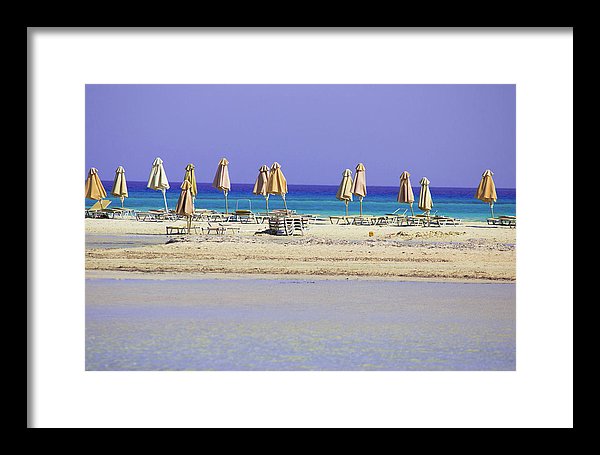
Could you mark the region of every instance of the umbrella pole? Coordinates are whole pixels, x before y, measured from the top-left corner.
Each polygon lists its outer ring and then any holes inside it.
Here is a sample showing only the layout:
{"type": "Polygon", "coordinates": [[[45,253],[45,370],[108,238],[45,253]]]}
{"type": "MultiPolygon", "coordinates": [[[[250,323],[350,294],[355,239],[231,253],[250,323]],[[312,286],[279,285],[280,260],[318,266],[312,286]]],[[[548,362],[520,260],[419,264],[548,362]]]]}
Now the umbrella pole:
{"type": "Polygon", "coordinates": [[[228,191],[224,190],[225,202],[225,213],[228,214],[228,205],[227,192],[228,191]]]}
{"type": "Polygon", "coordinates": [[[345,204],[345,208],[346,216],[348,216],[348,202],[346,199],[345,204]]]}
{"type": "Polygon", "coordinates": [[[284,203],[285,210],[287,211],[287,206],[285,196],[285,194],[282,194],[282,198],[284,203]]]}
{"type": "Polygon", "coordinates": [[[190,216],[188,216],[187,229],[188,227],[188,235],[191,234],[191,223],[192,217],[190,216]]]}
{"type": "Polygon", "coordinates": [[[122,196],[120,197],[122,208],[124,208],[124,196],[122,196]]]}
{"type": "Polygon", "coordinates": [[[268,215],[269,210],[268,203],[269,197],[268,193],[265,197],[266,205],[266,211],[268,215]]]}
{"type": "Polygon", "coordinates": [[[362,206],[363,198],[362,195],[359,199],[360,203],[360,216],[362,216],[362,206]]]}
{"type": "Polygon", "coordinates": [[[412,216],[414,216],[413,205],[412,203],[408,204],[410,205],[410,208],[412,216]]]}
{"type": "Polygon", "coordinates": [[[166,213],[168,214],[169,211],[166,198],[166,189],[162,188],[164,189],[161,189],[163,195],[165,206],[166,213]]]}
{"type": "Polygon", "coordinates": [[[490,207],[491,213],[492,218],[494,218],[493,205],[493,203],[490,203],[490,207]]]}

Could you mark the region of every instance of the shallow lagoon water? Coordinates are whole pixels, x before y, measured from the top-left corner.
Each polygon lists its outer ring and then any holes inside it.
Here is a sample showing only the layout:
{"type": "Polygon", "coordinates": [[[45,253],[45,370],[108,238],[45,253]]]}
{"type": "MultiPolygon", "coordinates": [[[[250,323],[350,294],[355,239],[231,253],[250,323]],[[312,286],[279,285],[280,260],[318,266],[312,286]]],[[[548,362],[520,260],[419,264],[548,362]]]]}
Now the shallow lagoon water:
{"type": "Polygon", "coordinates": [[[367,280],[271,280],[264,279],[132,280],[86,279],[86,370],[438,370],[514,370],[516,363],[515,330],[515,284],[406,282],[367,280]]]}

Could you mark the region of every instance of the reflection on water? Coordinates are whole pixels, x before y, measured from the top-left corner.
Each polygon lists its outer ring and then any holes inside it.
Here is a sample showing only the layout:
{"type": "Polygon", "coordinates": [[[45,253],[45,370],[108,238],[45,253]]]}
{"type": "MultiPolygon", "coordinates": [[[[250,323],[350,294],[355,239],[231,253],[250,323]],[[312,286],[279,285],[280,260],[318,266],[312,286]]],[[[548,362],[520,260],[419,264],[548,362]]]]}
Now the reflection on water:
{"type": "Polygon", "coordinates": [[[515,370],[515,285],[333,280],[302,281],[298,280],[114,280],[90,279],[86,282],[86,370],[515,370]]]}

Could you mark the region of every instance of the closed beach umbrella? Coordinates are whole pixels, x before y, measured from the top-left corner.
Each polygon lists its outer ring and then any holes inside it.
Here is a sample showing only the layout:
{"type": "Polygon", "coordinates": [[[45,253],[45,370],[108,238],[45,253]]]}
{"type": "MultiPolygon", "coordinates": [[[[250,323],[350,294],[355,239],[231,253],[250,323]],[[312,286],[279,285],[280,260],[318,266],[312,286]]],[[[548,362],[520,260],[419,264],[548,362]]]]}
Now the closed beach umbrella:
{"type": "Polygon", "coordinates": [[[362,202],[367,193],[366,184],[366,177],[365,168],[363,163],[359,163],[356,167],[356,171],[354,181],[352,187],[352,194],[359,197],[360,205],[360,216],[362,216],[362,202]]]}
{"type": "Polygon", "coordinates": [[[414,196],[410,181],[410,174],[405,170],[400,177],[400,188],[397,201],[400,203],[405,203],[409,204],[411,210],[411,214],[414,215],[413,208],[414,196]]]}
{"type": "Polygon", "coordinates": [[[192,196],[192,202],[194,205],[197,192],[197,185],[195,173],[195,166],[191,163],[186,166],[185,171],[184,181],[187,180],[190,182],[190,189],[192,196]]]}
{"type": "Polygon", "coordinates": [[[226,158],[222,158],[219,162],[218,166],[213,182],[212,186],[217,189],[223,191],[225,198],[225,213],[228,213],[228,208],[227,195],[231,188],[231,185],[229,177],[228,166],[229,162],[226,158]]]}
{"type": "Polygon", "coordinates": [[[121,201],[122,207],[124,206],[124,198],[128,197],[127,182],[126,184],[125,171],[122,166],[118,166],[115,172],[115,176],[111,193],[114,197],[119,197],[121,201]]]}
{"type": "Polygon", "coordinates": [[[99,177],[97,168],[90,168],[85,184],[85,198],[92,199],[92,200],[101,201],[100,204],[102,208],[106,208],[108,204],[104,205],[102,199],[106,197],[107,193],[99,177]]]}
{"type": "Polygon", "coordinates": [[[188,234],[190,233],[191,227],[191,218],[194,212],[193,198],[192,191],[192,183],[187,179],[182,182],[181,188],[181,192],[176,205],[175,213],[182,216],[186,216],[188,220],[188,234]]]}
{"type": "Polygon", "coordinates": [[[493,206],[497,199],[495,184],[492,177],[494,173],[488,169],[483,174],[475,195],[475,199],[476,198],[484,202],[489,203],[491,212],[492,219],[494,217],[493,206]]]}
{"type": "Polygon", "coordinates": [[[431,182],[425,177],[423,177],[420,182],[421,187],[420,192],[418,205],[419,209],[423,211],[428,215],[432,208],[433,204],[429,186],[431,182]]]}
{"type": "Polygon", "coordinates": [[[348,204],[352,199],[352,188],[353,184],[350,169],[345,169],[342,175],[342,179],[337,192],[336,198],[344,202],[346,207],[346,216],[348,216],[348,204]]]}
{"type": "Polygon", "coordinates": [[[147,187],[153,190],[159,190],[162,192],[166,211],[168,213],[168,209],[166,197],[166,190],[170,188],[170,186],[164,169],[163,162],[158,156],[154,161],[152,165],[151,171],[147,185],[147,187]]]}
{"type": "Polygon", "coordinates": [[[271,167],[268,181],[266,190],[268,194],[276,194],[281,196],[283,200],[285,209],[287,210],[287,206],[285,197],[288,191],[287,182],[284,175],[278,162],[274,162],[271,167]]]}
{"type": "Polygon", "coordinates": [[[266,210],[268,214],[268,201],[269,195],[267,192],[267,186],[269,178],[269,170],[268,166],[264,165],[260,167],[259,172],[253,190],[253,194],[257,195],[261,195],[265,197],[266,203],[266,210]]]}

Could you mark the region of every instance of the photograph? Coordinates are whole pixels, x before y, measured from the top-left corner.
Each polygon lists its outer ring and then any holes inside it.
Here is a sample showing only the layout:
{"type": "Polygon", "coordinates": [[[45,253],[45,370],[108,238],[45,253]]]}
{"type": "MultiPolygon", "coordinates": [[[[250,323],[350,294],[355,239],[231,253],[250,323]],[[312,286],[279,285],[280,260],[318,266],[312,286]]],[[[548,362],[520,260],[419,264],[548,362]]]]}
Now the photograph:
{"type": "Polygon", "coordinates": [[[85,168],[81,168],[81,211],[85,232],[85,355],[85,371],[517,371],[517,185],[516,134],[517,95],[516,84],[85,84],[85,168]]]}

